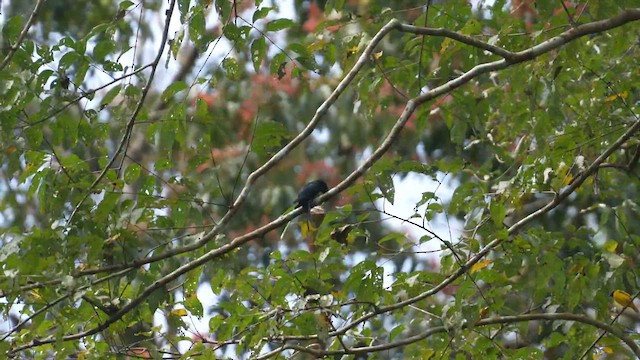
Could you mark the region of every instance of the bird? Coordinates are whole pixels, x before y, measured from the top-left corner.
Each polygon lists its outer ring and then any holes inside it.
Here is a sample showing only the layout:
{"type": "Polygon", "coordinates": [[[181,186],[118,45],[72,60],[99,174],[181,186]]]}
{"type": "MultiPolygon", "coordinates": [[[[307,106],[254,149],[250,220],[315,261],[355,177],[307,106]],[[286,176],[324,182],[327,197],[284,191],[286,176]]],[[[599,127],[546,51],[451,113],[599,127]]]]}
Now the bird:
{"type": "Polygon", "coordinates": [[[295,201],[297,207],[302,207],[305,212],[309,212],[310,208],[314,205],[315,198],[328,191],[328,187],[325,181],[321,180],[315,180],[310,182],[309,182],[302,187],[295,201]]]}
{"type": "Polygon", "coordinates": [[[632,309],[636,312],[639,312],[638,308],[635,305],[631,296],[626,292],[622,290],[616,290],[611,293],[611,294],[616,304],[622,307],[627,307],[632,309]]]}

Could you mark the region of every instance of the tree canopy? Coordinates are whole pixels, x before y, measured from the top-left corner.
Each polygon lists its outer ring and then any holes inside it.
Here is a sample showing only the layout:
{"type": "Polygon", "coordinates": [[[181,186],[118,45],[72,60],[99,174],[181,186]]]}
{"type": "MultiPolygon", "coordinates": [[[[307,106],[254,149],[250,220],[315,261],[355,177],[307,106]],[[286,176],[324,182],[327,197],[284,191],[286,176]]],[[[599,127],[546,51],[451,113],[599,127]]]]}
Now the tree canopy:
{"type": "Polygon", "coordinates": [[[640,66],[640,9],[635,1],[450,1],[308,0],[276,1],[189,0],[143,1],[33,0],[4,3],[0,60],[0,310],[0,353],[19,358],[283,358],[566,359],[639,357],[640,233],[638,194],[640,190],[640,66]],[[319,178],[330,186],[308,213],[294,206],[300,187],[319,178]],[[388,207],[402,196],[414,199],[404,214],[388,207]]]}

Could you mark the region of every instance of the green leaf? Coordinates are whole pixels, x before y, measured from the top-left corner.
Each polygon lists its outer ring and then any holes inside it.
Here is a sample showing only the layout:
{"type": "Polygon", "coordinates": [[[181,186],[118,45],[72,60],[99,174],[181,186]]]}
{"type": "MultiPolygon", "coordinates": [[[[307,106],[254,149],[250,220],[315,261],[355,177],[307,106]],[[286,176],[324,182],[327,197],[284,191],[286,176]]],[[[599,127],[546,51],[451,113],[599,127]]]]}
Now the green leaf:
{"type": "Polygon", "coordinates": [[[215,8],[219,15],[221,19],[225,19],[225,21],[230,18],[232,7],[233,2],[229,0],[215,0],[215,8]]]}
{"type": "Polygon", "coordinates": [[[161,96],[162,101],[167,102],[176,94],[181,91],[188,89],[188,85],[183,81],[178,81],[174,82],[166,88],[163,92],[161,96]]]}
{"type": "Polygon", "coordinates": [[[110,104],[120,92],[122,88],[119,84],[116,86],[112,87],[102,99],[100,104],[103,106],[110,104]]]}
{"type": "Polygon", "coordinates": [[[160,171],[165,170],[171,169],[172,165],[173,165],[172,161],[168,158],[160,158],[156,161],[155,168],[155,169],[160,171]]]}
{"type": "Polygon", "coordinates": [[[127,184],[131,184],[137,180],[140,177],[141,173],[141,166],[139,164],[133,163],[135,164],[130,164],[125,171],[124,175],[124,179],[127,184]]]}
{"type": "Polygon", "coordinates": [[[292,43],[288,45],[287,49],[291,50],[302,56],[307,57],[311,57],[312,55],[308,50],[306,46],[302,44],[298,43],[292,43]]]}
{"type": "Polygon", "coordinates": [[[257,74],[260,70],[261,65],[266,55],[267,48],[266,45],[266,41],[264,37],[259,37],[252,42],[251,47],[251,57],[254,68],[257,74]]]}
{"type": "Polygon", "coordinates": [[[124,0],[119,3],[119,9],[122,10],[126,10],[133,6],[135,3],[132,1],[128,0],[124,0]]]}
{"type": "Polygon", "coordinates": [[[72,67],[73,64],[80,60],[81,56],[80,54],[74,51],[70,51],[63,55],[59,61],[59,66],[64,69],[68,69],[72,67]]]}
{"type": "Polygon", "coordinates": [[[269,31],[277,31],[281,30],[286,29],[296,24],[297,23],[290,19],[282,18],[283,19],[279,19],[269,22],[266,26],[266,30],[269,31]]]}
{"type": "Polygon", "coordinates": [[[38,148],[41,144],[43,140],[43,136],[42,129],[38,126],[30,126],[24,130],[25,139],[26,139],[28,143],[31,148],[38,148]]]}
{"type": "Polygon", "coordinates": [[[252,20],[254,23],[258,20],[265,18],[269,13],[271,11],[277,9],[274,7],[266,7],[258,9],[254,12],[252,20]]]}
{"type": "Polygon", "coordinates": [[[337,60],[338,51],[336,45],[332,43],[328,43],[325,47],[323,52],[325,60],[328,65],[330,65],[334,64],[337,60]]]}
{"type": "Polygon", "coordinates": [[[225,71],[225,74],[228,79],[233,80],[239,80],[241,76],[241,70],[237,60],[233,58],[225,58],[222,63],[222,66],[225,71]]]}
{"type": "Polygon", "coordinates": [[[192,10],[193,14],[189,23],[189,35],[191,39],[199,50],[205,50],[211,38],[211,34],[206,30],[206,24],[205,13],[200,5],[196,5],[192,10]]]}
{"type": "Polygon", "coordinates": [[[116,215],[111,213],[116,207],[119,201],[119,194],[114,192],[105,192],[103,198],[98,205],[94,216],[94,220],[99,222],[106,221],[109,215],[116,215]]]}
{"type": "Polygon", "coordinates": [[[394,233],[396,232],[389,234],[380,239],[377,243],[381,245],[387,242],[392,241],[396,243],[401,244],[405,242],[407,240],[405,235],[401,233],[394,233]]]}
{"type": "Polygon", "coordinates": [[[456,144],[460,145],[463,144],[465,139],[468,128],[466,121],[459,119],[454,121],[451,127],[451,141],[456,144]]]}
{"type": "Polygon", "coordinates": [[[105,58],[108,55],[115,50],[115,43],[110,39],[105,39],[98,42],[95,46],[93,52],[94,57],[98,62],[102,62],[105,58]]]}
{"type": "Polygon", "coordinates": [[[401,324],[393,328],[389,334],[389,341],[392,341],[405,330],[406,326],[401,324]]]}
{"type": "Polygon", "coordinates": [[[156,189],[156,182],[154,177],[152,176],[144,176],[139,188],[139,194],[148,195],[152,195],[155,193],[156,189]]]}
{"type": "Polygon", "coordinates": [[[386,172],[381,172],[376,175],[377,184],[385,198],[389,203],[393,204],[395,196],[395,189],[393,179],[390,173],[386,172]]]}
{"type": "Polygon", "coordinates": [[[300,56],[302,57],[297,57],[295,60],[301,64],[302,66],[308,70],[316,70],[318,69],[318,65],[316,62],[314,57],[304,57],[300,56]]]}
{"type": "Polygon", "coordinates": [[[260,155],[266,155],[274,152],[280,149],[284,143],[291,138],[291,135],[283,124],[273,121],[263,121],[258,124],[256,131],[254,140],[251,147],[252,151],[260,155]]]}
{"type": "Polygon", "coordinates": [[[491,216],[493,221],[497,226],[502,227],[503,222],[506,216],[506,207],[501,203],[496,202],[498,201],[492,200],[490,204],[490,208],[491,216]]]}
{"type": "Polygon", "coordinates": [[[273,58],[270,65],[270,73],[273,75],[280,75],[281,68],[286,64],[287,58],[286,54],[283,52],[279,52],[281,53],[276,54],[273,58]]]}
{"type": "Polygon", "coordinates": [[[142,93],[142,89],[138,86],[132,85],[133,84],[129,84],[125,86],[125,90],[124,92],[125,96],[126,96],[133,99],[138,99],[141,97],[142,93]]]}
{"type": "Polygon", "coordinates": [[[197,98],[199,99],[196,99],[196,109],[195,113],[198,118],[208,118],[209,116],[209,108],[207,102],[201,98],[197,98]]]}
{"type": "Polygon", "coordinates": [[[188,15],[190,0],[178,0],[177,2],[180,15],[180,22],[185,23],[187,19],[188,15]]]}
{"type": "Polygon", "coordinates": [[[186,309],[192,314],[200,318],[203,316],[203,306],[202,304],[194,293],[194,294],[184,301],[183,303],[186,309]]]}
{"type": "Polygon", "coordinates": [[[380,291],[382,284],[383,269],[370,260],[365,260],[354,267],[351,272],[344,285],[346,291],[353,291],[359,301],[369,301],[375,303],[381,294],[380,291]]]}
{"type": "Polygon", "coordinates": [[[228,23],[228,24],[224,26],[223,31],[224,35],[230,40],[235,42],[241,39],[241,33],[239,28],[232,23],[228,23]]]}
{"type": "Polygon", "coordinates": [[[13,16],[6,22],[2,30],[3,34],[7,39],[10,43],[16,42],[22,30],[24,21],[22,16],[13,16]]]}

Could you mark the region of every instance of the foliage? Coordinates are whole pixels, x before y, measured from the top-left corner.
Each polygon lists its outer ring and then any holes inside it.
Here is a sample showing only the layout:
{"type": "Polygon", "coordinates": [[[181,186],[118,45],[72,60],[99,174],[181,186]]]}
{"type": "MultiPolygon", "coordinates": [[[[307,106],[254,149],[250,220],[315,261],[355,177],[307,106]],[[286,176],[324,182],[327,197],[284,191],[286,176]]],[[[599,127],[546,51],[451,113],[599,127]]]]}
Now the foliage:
{"type": "Polygon", "coordinates": [[[492,5],[462,1],[295,1],[288,13],[284,2],[242,1],[56,1],[12,2],[3,26],[0,71],[1,216],[0,291],[3,321],[0,352],[22,358],[195,357],[266,358],[284,356],[371,358],[561,358],[640,356],[637,312],[614,303],[608,294],[625,289],[634,299],[640,294],[638,205],[640,144],[640,73],[637,68],[640,11],[632,1],[570,2],[496,1],[492,5]],[[332,188],[311,215],[292,207],[299,187],[314,178],[324,178],[332,188]],[[408,194],[415,198],[411,215],[395,213],[385,206],[408,194]],[[404,230],[387,226],[392,218],[404,220],[404,230]]]}

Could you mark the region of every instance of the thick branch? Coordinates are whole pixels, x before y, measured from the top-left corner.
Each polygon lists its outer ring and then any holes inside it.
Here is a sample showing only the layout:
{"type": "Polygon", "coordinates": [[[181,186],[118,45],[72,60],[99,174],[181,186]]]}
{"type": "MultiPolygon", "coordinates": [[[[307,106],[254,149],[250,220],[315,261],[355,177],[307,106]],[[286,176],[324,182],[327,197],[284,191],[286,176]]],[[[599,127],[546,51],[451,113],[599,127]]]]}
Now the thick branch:
{"type": "MultiPolygon", "coordinates": [[[[640,9],[629,9],[610,19],[579,26],[529,49],[517,53],[511,58],[478,65],[461,76],[407,102],[403,112],[384,140],[368,159],[339,184],[321,197],[318,201],[325,201],[347,188],[367,171],[392,145],[417,107],[423,103],[463,85],[480,75],[505,68],[517,63],[527,61],[550,51],[561,47],[570,41],[584,35],[604,31],[640,19],[640,9]]],[[[252,184],[280,161],[311,133],[320,120],[365,64],[378,43],[392,30],[400,25],[397,20],[392,20],[377,33],[351,70],[340,83],[329,97],[317,110],[313,118],[301,133],[262,166],[250,174],[240,194],[230,209],[213,229],[194,245],[160,255],[163,259],[168,254],[182,253],[202,246],[219,234],[248,196],[252,184]]],[[[145,289],[142,293],[100,325],[90,330],[62,337],[62,341],[76,340],[96,333],[105,329],[141,303],[149,296],[183,274],[205,263],[230,252],[240,246],[281,226],[303,211],[298,209],[281,216],[264,226],[234,239],[227,244],[213,250],[167,274],[145,289]]],[[[465,273],[468,268],[482,259],[504,240],[497,239],[491,242],[459,269],[434,288],[415,297],[399,303],[379,308],[347,324],[328,335],[338,336],[361,323],[379,314],[389,312],[424,299],[437,293],[465,273]]],[[[637,122],[613,145],[604,153],[570,186],[558,195],[551,203],[512,226],[508,231],[511,236],[523,226],[556,206],[587,179],[593,170],[640,128],[640,122],[637,122]]],[[[48,339],[44,341],[35,340],[31,343],[12,349],[13,353],[45,343],[52,343],[57,340],[48,339]]],[[[157,256],[136,262],[141,265],[157,260],[157,256]]],[[[176,0],[171,3],[172,8],[176,0]]],[[[130,123],[135,119],[134,115],[130,123]]]]}
{"type": "MultiPolygon", "coordinates": [[[[574,28],[529,49],[517,53],[510,52],[505,59],[476,66],[461,76],[415,98],[408,102],[403,113],[390,132],[393,137],[388,136],[389,142],[385,142],[372,156],[346,179],[322,197],[319,201],[325,201],[344,190],[359,177],[386,151],[417,106],[453,90],[467,83],[472,79],[486,73],[506,68],[512,64],[527,61],[564,45],[570,41],[582,36],[607,30],[640,19],[640,9],[629,9],[616,16],[609,19],[586,24],[574,28]]],[[[413,29],[417,31],[427,31],[417,29],[426,29],[431,31],[440,30],[436,29],[409,27],[400,23],[396,20],[392,20],[377,33],[360,57],[358,61],[336,88],[329,98],[321,105],[307,127],[266,163],[251,174],[247,180],[245,186],[231,208],[214,228],[196,243],[160,254],[131,262],[130,264],[95,270],[91,270],[92,273],[110,270],[118,270],[128,267],[137,267],[183,253],[195,250],[207,243],[217,235],[228,222],[245,200],[253,183],[261,176],[274,166],[311,133],[321,118],[353,79],[357,73],[366,63],[368,58],[382,38],[394,28],[405,29],[413,29]]],[[[458,40],[471,45],[483,48],[490,45],[464,35],[457,34],[466,41],[458,40]]],[[[276,222],[289,220],[298,215],[300,210],[276,220],[276,222]]],[[[443,31],[439,36],[453,37],[452,33],[443,31]]],[[[260,235],[272,230],[267,224],[265,227],[257,230],[267,230],[260,235]]]]}
{"type": "MultiPolygon", "coordinates": [[[[636,356],[640,358],[640,348],[638,344],[621,330],[608,324],[583,315],[568,313],[543,313],[541,314],[526,314],[522,315],[497,317],[481,320],[474,324],[463,324],[462,329],[500,324],[508,324],[540,320],[555,321],[573,321],[593,326],[613,335],[620,339],[633,351],[636,356]]],[[[293,349],[319,357],[352,354],[363,354],[388,350],[411,344],[422,340],[438,333],[447,333],[452,329],[444,326],[440,326],[431,328],[419,334],[404,338],[398,341],[384,344],[333,351],[322,350],[315,348],[303,348],[293,345],[285,345],[273,351],[258,358],[259,359],[265,359],[271,356],[276,355],[287,349],[293,349]]]]}
{"type": "MultiPolygon", "coordinates": [[[[396,20],[392,20],[379,31],[369,44],[353,67],[346,75],[329,97],[322,103],[307,126],[293,139],[264,164],[249,175],[245,184],[238,197],[226,213],[214,228],[193,244],[141,259],[135,260],[125,265],[117,265],[105,268],[84,271],[78,274],[83,275],[116,270],[131,267],[137,267],[184,253],[193,251],[203,246],[220,234],[224,228],[244,203],[254,183],[263,175],[275,166],[312,133],[321,119],[353,80],[358,72],[366,65],[370,56],[378,44],[393,28],[400,23],[396,20]]],[[[273,222],[276,225],[261,233],[273,230],[301,213],[301,208],[280,217],[273,222]]],[[[344,182],[329,192],[328,196],[334,196],[348,187],[349,183],[343,186],[344,182]]],[[[236,247],[246,242],[242,240],[236,247]]]]}
{"type": "MultiPolygon", "coordinates": [[[[554,38],[516,54],[517,62],[530,60],[529,56],[536,57],[564,45],[568,42],[581,36],[588,34],[587,30],[598,32],[633,21],[640,19],[640,9],[629,9],[610,19],[587,24],[572,29],[554,38]]],[[[343,334],[350,329],[367,320],[379,314],[392,311],[425,299],[436,294],[460,277],[472,266],[482,259],[494,248],[503,242],[500,238],[489,243],[461,267],[432,289],[417,296],[395,304],[380,308],[376,311],[368,313],[337,330],[334,335],[343,334]]],[[[519,221],[508,229],[508,234],[512,236],[525,225],[559,205],[562,201],[577,189],[597,168],[607,158],[640,129],[640,122],[636,122],[608,149],[591,164],[572,184],[559,194],[547,205],[519,221]]],[[[500,60],[494,62],[478,65],[464,74],[414,99],[416,104],[421,104],[465,84],[475,77],[488,72],[505,68],[511,65],[507,60],[500,60]]],[[[415,106],[410,100],[406,108],[415,106]]],[[[325,195],[320,200],[325,200],[325,195]]]]}

